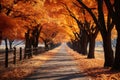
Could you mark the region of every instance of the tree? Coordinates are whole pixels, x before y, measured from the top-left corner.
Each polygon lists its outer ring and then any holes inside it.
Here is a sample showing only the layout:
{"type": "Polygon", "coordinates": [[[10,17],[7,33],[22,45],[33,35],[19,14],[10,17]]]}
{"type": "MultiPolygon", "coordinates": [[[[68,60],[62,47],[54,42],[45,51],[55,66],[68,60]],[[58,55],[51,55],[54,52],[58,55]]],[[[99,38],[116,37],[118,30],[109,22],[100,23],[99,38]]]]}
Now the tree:
{"type": "Polygon", "coordinates": [[[80,46],[82,47],[80,48],[82,49],[78,48],[81,50],[81,53],[86,54],[87,54],[87,45],[89,41],[89,46],[88,58],[94,58],[94,54],[95,44],[95,40],[97,36],[99,30],[97,29],[99,28],[94,25],[92,25],[91,21],[87,21],[86,16],[87,18],[85,11],[82,7],[79,7],[76,3],[72,3],[79,8],[80,8],[81,12],[83,15],[83,19],[82,20],[78,20],[73,12],[68,8],[66,4],[62,3],[65,5],[66,9],[69,13],[70,16],[75,20],[79,27],[80,32],[79,32],[78,36],[79,34],[79,39],[80,39],[78,43],[76,44],[80,44],[79,48],[80,46]],[[89,38],[89,40],[88,42],[87,38],[89,38]]]}
{"type": "Polygon", "coordinates": [[[120,14],[119,15],[120,11],[119,7],[120,7],[119,3],[120,1],[118,0],[110,1],[112,0],[104,0],[105,3],[110,14],[110,16],[111,16],[116,28],[117,32],[117,40],[115,54],[115,58],[114,63],[112,67],[113,70],[120,70],[120,53],[119,55],[120,51],[120,46],[119,48],[120,42],[120,22],[119,24],[120,18],[119,20],[120,14]]]}
{"type": "Polygon", "coordinates": [[[33,48],[37,48],[38,47],[38,43],[41,30],[42,30],[42,27],[39,23],[35,28],[34,26],[34,30],[33,28],[31,35],[32,33],[32,42],[33,48]]]}
{"type": "Polygon", "coordinates": [[[53,44],[54,40],[54,39],[58,33],[58,31],[59,31],[57,27],[58,27],[58,24],[57,24],[53,22],[49,23],[45,23],[41,26],[43,26],[43,28],[41,32],[41,36],[40,37],[44,43],[45,47],[46,50],[51,49],[53,46],[54,48],[54,42],[53,44]]]}
{"type": "Polygon", "coordinates": [[[119,10],[120,4],[119,6],[120,1],[119,0],[115,0],[114,7],[115,5],[115,13],[114,17],[115,15],[115,19],[113,19],[115,23],[118,36],[117,37],[116,51],[115,54],[115,61],[114,62],[113,69],[119,70],[120,72],[120,49],[119,44],[120,46],[120,17],[119,19],[120,15],[120,8],[119,10]]]}
{"type": "MultiPolygon", "coordinates": [[[[81,6],[83,6],[86,10],[86,11],[90,12],[89,13],[92,17],[96,25],[99,29],[102,36],[103,42],[104,53],[105,59],[104,67],[111,67],[113,64],[114,59],[113,55],[113,51],[111,45],[111,31],[113,27],[114,26],[108,26],[104,25],[106,24],[104,19],[103,8],[103,0],[97,0],[98,12],[98,18],[97,18],[91,9],[87,6],[80,0],[77,0],[81,6]]],[[[111,22],[110,23],[111,25],[111,22]]]]}
{"type": "Polygon", "coordinates": [[[81,53],[81,47],[80,42],[80,38],[79,31],[78,33],[74,26],[70,26],[71,29],[73,34],[74,34],[74,38],[73,39],[71,35],[70,34],[71,40],[71,41],[68,45],[70,46],[68,47],[70,47],[74,50],[80,53],[81,53]],[[71,45],[69,45],[69,44],[70,44],[71,45]]]}
{"type": "MultiPolygon", "coordinates": [[[[50,2],[49,1],[39,0],[1,0],[0,3],[0,12],[5,14],[13,19],[15,19],[17,22],[18,25],[19,23],[19,27],[15,28],[14,26],[15,31],[16,29],[16,33],[17,37],[16,35],[15,39],[24,39],[24,40],[26,39],[24,35],[26,34],[24,33],[28,33],[30,29],[30,35],[32,34],[34,35],[33,42],[37,42],[33,44],[35,45],[34,46],[38,45],[36,43],[38,43],[37,41],[37,37],[34,37],[37,33],[36,32],[39,27],[35,25],[41,24],[41,25],[47,22],[54,22],[60,25],[62,24],[60,23],[62,22],[65,21],[61,18],[62,19],[61,22],[60,21],[58,21],[58,19],[57,15],[60,11],[59,9],[58,13],[56,10],[56,13],[47,11],[48,10],[45,4],[46,2],[50,2]],[[54,13],[55,17],[54,15],[54,19],[51,15],[54,13]]],[[[49,6],[52,7],[50,6],[55,7],[54,5],[49,6]]],[[[57,5],[56,5],[57,8],[55,9],[58,9],[57,5]]],[[[32,36],[30,36],[31,38],[32,40],[32,36]]],[[[38,31],[39,33],[39,30],[38,31]]]]}
{"type": "Polygon", "coordinates": [[[18,26],[15,20],[14,19],[9,17],[4,14],[1,13],[0,16],[1,20],[0,18],[0,24],[1,38],[3,40],[5,40],[6,46],[6,48],[8,48],[7,39],[12,40],[14,40],[16,37],[16,32],[17,32],[15,28],[16,27],[17,29],[18,26]]]}
{"type": "MultiPolygon", "coordinates": [[[[84,29],[84,26],[83,23],[76,18],[75,14],[68,7],[67,5],[63,3],[65,5],[65,7],[69,14],[69,16],[71,16],[76,22],[78,26],[80,32],[79,32],[79,38],[80,39],[79,42],[77,43],[76,44],[80,44],[81,47],[78,48],[77,50],[79,49],[79,50],[82,50],[78,52],[80,52],[85,55],[87,54],[87,44],[88,44],[88,40],[87,40],[87,34],[86,34],[86,30],[84,29]],[[81,48],[81,49],[80,48],[81,48]]],[[[74,33],[75,36],[77,35],[74,33]]],[[[78,47],[78,46],[75,46],[78,47]]],[[[75,43],[74,43],[75,44],[75,43]]]]}
{"type": "Polygon", "coordinates": [[[87,29],[87,33],[89,40],[88,38],[89,42],[89,47],[88,58],[95,58],[94,51],[95,53],[95,40],[97,36],[99,31],[98,28],[99,27],[95,27],[97,26],[93,24],[95,23],[88,22],[86,19],[85,21],[85,25],[87,29]]]}
{"type": "Polygon", "coordinates": [[[1,44],[2,36],[2,31],[0,31],[0,42],[1,44]]]}
{"type": "Polygon", "coordinates": [[[8,40],[9,42],[9,48],[12,49],[12,45],[14,41],[15,40],[8,40]]]}

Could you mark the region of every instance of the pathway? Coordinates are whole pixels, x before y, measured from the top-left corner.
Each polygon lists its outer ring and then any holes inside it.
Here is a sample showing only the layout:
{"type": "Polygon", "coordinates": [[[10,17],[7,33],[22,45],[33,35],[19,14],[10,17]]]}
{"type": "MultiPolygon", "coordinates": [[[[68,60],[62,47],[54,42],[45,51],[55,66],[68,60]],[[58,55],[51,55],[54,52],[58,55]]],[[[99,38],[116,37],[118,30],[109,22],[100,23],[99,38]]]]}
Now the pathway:
{"type": "Polygon", "coordinates": [[[68,54],[65,48],[66,46],[66,44],[62,44],[61,48],[56,55],[44,64],[39,68],[38,69],[34,71],[35,72],[24,79],[25,80],[91,80],[87,77],[82,73],[81,74],[78,68],[77,69],[77,64],[74,60],[73,57],[68,54]]]}

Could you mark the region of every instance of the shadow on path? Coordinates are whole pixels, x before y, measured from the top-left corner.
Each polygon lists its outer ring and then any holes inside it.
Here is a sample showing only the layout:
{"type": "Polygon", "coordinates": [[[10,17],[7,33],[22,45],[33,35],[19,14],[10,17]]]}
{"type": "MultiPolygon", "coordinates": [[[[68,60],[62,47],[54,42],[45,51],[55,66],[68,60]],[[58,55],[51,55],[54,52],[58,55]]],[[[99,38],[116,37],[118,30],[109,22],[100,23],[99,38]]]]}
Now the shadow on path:
{"type": "Polygon", "coordinates": [[[26,80],[89,80],[89,78],[85,75],[79,71],[78,67],[77,69],[77,64],[74,60],[73,57],[66,53],[68,52],[66,51],[65,46],[67,45],[63,44],[62,45],[60,51],[52,58],[50,58],[52,59],[48,61],[39,68],[33,72],[34,73],[30,75],[23,79],[26,80]]]}

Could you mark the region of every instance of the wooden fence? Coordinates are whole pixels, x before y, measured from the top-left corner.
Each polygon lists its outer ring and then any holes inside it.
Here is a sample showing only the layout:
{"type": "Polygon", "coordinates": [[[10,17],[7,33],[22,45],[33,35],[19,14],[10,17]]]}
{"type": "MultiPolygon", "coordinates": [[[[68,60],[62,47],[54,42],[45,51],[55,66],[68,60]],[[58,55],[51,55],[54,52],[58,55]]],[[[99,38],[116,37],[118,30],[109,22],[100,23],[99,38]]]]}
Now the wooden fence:
{"type": "Polygon", "coordinates": [[[13,62],[13,64],[16,64],[17,61],[22,61],[20,60],[32,58],[33,55],[36,55],[40,53],[45,52],[45,48],[43,47],[31,48],[27,49],[29,48],[22,49],[21,46],[18,51],[15,46],[13,49],[14,50],[9,51],[8,48],[6,48],[5,53],[5,66],[7,69],[9,63],[10,65],[10,62],[13,62]],[[9,58],[12,58],[12,61],[8,61],[11,59],[9,58]],[[9,57],[10,55],[11,57],[9,57]]]}

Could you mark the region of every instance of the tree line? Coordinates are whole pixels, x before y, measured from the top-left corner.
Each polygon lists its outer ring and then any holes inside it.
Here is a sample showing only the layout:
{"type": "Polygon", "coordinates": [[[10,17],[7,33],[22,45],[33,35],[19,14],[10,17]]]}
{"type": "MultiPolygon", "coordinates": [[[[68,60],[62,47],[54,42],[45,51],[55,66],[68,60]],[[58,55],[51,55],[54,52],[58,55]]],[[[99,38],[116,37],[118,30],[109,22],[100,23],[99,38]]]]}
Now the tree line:
{"type": "MultiPolygon", "coordinates": [[[[45,45],[45,49],[48,50],[49,48],[53,48],[56,44],[53,41],[53,40],[56,36],[58,33],[59,32],[55,30],[51,30],[49,27],[48,31],[44,29],[43,30],[43,25],[48,22],[45,22],[45,23],[41,25],[41,21],[39,21],[40,17],[42,16],[40,12],[45,11],[40,9],[42,6],[38,6],[36,5],[41,5],[42,3],[42,1],[36,0],[27,0],[29,1],[23,0],[13,0],[9,1],[5,0],[0,0],[0,12],[1,18],[4,18],[0,20],[1,24],[0,22],[0,41],[3,40],[5,41],[6,48],[8,48],[8,42],[9,40],[10,49],[12,49],[12,45],[15,39],[22,40],[24,40],[25,44],[25,48],[27,53],[27,48],[37,48],[39,43],[39,42],[43,42],[45,45]],[[35,8],[40,7],[37,9],[35,8]],[[48,34],[46,33],[47,31],[48,33],[48,34]],[[8,25],[5,25],[6,24],[8,25]],[[12,33],[9,33],[10,32],[12,33]]],[[[53,26],[56,24],[52,24],[53,26]]]]}
{"type": "Polygon", "coordinates": [[[91,21],[87,21],[86,18],[87,17],[84,17],[84,21],[83,22],[77,18],[75,14],[69,9],[67,5],[65,5],[67,10],[72,18],[74,18],[77,23],[79,27],[80,31],[78,34],[78,32],[74,32],[72,33],[76,36],[76,40],[71,40],[72,44],[72,47],[79,52],[83,54],[87,54],[87,45],[89,42],[89,47],[88,58],[94,58],[95,42],[96,37],[98,34],[99,31],[102,37],[104,53],[104,58],[105,62],[104,63],[104,67],[112,67],[112,70],[120,70],[120,38],[120,22],[119,24],[120,18],[120,8],[119,10],[120,4],[119,6],[120,1],[118,0],[96,0],[96,6],[98,7],[92,8],[86,5],[85,2],[85,1],[80,0],[76,0],[77,2],[78,3],[74,2],[72,3],[77,7],[84,10],[80,13],[83,13],[85,15],[85,11],[92,17],[92,21],[94,21],[94,24],[91,23],[91,21]],[[115,27],[117,32],[117,41],[115,51],[115,53],[113,51],[111,41],[111,32],[113,28],[114,27],[115,27]],[[103,10],[105,10],[104,7],[108,8],[107,9],[107,13],[103,10]],[[97,12],[97,16],[96,13],[94,11],[95,9],[97,12]],[[104,2],[105,4],[105,5],[103,4],[104,2]],[[104,18],[108,17],[107,18],[107,19],[104,18]],[[114,53],[115,54],[115,58],[114,55],[114,53]]]}
{"type": "Polygon", "coordinates": [[[92,0],[88,2],[91,2],[93,6],[86,1],[84,0],[70,0],[72,1],[66,0],[59,0],[53,1],[53,3],[57,5],[57,6],[52,5],[52,4],[52,0],[46,0],[42,2],[41,1],[43,0],[9,0],[9,3],[5,0],[0,0],[0,13],[4,13],[6,18],[7,19],[12,21],[7,23],[10,24],[8,28],[7,29],[7,25],[6,28],[0,26],[3,29],[0,29],[0,39],[4,39],[7,45],[6,38],[10,39],[10,40],[14,38],[21,39],[25,39],[25,44],[26,48],[37,47],[38,45],[39,39],[41,39],[45,44],[46,50],[49,46],[52,46],[54,42],[53,38],[55,38],[60,31],[62,31],[55,27],[54,30],[51,26],[48,31],[47,27],[44,29],[43,25],[53,24],[51,25],[54,26],[65,25],[65,21],[68,26],[71,30],[73,35],[74,35],[74,38],[71,38],[72,48],[82,54],[87,55],[88,58],[95,58],[94,52],[95,48],[95,40],[99,32],[101,32],[100,33],[102,37],[104,53],[104,58],[105,62],[104,63],[104,67],[112,67],[113,70],[120,70],[120,26],[120,18],[119,20],[120,14],[120,4],[119,6],[120,0],[92,0]],[[43,21],[39,20],[49,16],[50,18],[57,17],[57,19],[63,17],[63,19],[66,15],[71,17],[76,24],[77,24],[79,31],[75,30],[72,29],[75,28],[73,24],[68,21],[73,21],[71,20],[66,20],[62,22],[55,23],[55,21],[52,22],[54,23],[48,23],[48,21],[43,21]],[[111,39],[111,32],[115,26],[117,33],[117,40],[116,44],[115,53],[113,52],[112,48],[111,39]],[[2,36],[9,27],[12,29],[8,29],[13,31],[12,38],[2,36]],[[10,19],[17,19],[18,23],[20,27],[16,26],[14,21],[10,19]],[[16,33],[16,31],[20,35],[16,37],[14,33],[16,33]],[[89,52],[87,52],[87,46],[89,43],[89,52]],[[41,6],[46,3],[46,6],[41,6]],[[46,9],[42,8],[47,7],[46,9]],[[47,13],[47,9],[48,7],[48,11],[47,13]],[[59,16],[59,14],[61,15],[63,16],[59,16]],[[24,35],[22,34],[20,33],[24,33],[24,35]],[[115,55],[115,57],[114,58],[114,53],[115,55]],[[54,8],[53,9],[53,10],[50,9],[54,8]],[[14,23],[15,24],[13,24],[10,23],[14,23]],[[23,28],[21,28],[22,25],[23,28]]]}

